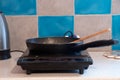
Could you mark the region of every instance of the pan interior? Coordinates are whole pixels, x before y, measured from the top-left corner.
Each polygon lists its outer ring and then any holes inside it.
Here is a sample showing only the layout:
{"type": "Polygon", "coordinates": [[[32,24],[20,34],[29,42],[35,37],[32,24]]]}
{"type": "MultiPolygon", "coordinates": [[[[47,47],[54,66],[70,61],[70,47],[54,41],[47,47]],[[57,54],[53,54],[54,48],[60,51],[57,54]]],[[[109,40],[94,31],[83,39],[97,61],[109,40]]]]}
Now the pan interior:
{"type": "Polygon", "coordinates": [[[46,38],[37,38],[29,39],[26,41],[30,43],[41,44],[68,44],[73,41],[78,39],[79,38],[75,38],[63,37],[50,37],[46,38]]]}

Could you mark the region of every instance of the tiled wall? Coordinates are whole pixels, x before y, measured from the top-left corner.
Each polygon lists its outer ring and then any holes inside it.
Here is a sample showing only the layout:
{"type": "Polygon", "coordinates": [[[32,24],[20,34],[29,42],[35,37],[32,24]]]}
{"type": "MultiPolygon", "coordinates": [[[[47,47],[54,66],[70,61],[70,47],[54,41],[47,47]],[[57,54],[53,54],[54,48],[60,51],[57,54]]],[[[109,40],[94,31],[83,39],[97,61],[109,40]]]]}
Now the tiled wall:
{"type": "MultiPolygon", "coordinates": [[[[11,44],[11,48],[14,49],[26,50],[25,40],[29,38],[36,37],[56,36],[63,36],[65,32],[69,30],[76,34],[80,35],[80,37],[82,37],[93,33],[97,31],[101,30],[105,28],[112,28],[112,33],[110,32],[94,37],[84,41],[87,42],[102,39],[108,39],[112,38],[120,40],[120,23],[119,25],[120,17],[120,0],[0,0],[0,11],[4,11],[3,12],[6,16],[8,23],[10,32],[11,44]]],[[[99,51],[103,50],[103,51],[107,50],[111,50],[111,47],[105,47],[103,48],[99,48],[89,49],[92,50],[99,50],[99,51]]],[[[119,50],[120,48],[120,43],[119,45],[113,46],[113,50],[119,50]]]]}

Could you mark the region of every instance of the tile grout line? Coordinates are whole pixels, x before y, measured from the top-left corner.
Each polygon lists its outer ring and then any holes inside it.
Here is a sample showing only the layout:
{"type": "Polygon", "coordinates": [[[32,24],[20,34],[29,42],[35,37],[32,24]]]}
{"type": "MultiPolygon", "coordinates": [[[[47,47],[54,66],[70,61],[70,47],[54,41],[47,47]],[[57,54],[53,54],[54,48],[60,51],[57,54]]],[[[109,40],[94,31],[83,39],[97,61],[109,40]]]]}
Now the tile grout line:
{"type": "Polygon", "coordinates": [[[39,19],[38,10],[38,3],[39,5],[38,0],[36,0],[36,11],[37,23],[37,35],[39,38],[39,20],[38,17],[39,19]]]}
{"type": "Polygon", "coordinates": [[[73,32],[75,35],[75,0],[73,0],[73,16],[74,20],[73,18],[73,25],[74,23],[73,28],[73,32]]]}

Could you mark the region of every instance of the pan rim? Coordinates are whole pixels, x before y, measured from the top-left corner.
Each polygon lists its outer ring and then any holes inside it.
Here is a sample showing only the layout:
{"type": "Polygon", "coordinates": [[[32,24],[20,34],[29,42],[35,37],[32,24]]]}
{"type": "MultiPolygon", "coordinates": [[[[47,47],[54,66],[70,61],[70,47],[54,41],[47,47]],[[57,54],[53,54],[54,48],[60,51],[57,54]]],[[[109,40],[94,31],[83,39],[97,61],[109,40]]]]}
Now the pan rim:
{"type": "MultiPolygon", "coordinates": [[[[45,37],[39,38],[41,37],[37,37],[33,38],[30,38],[26,40],[26,43],[32,44],[36,44],[47,45],[63,45],[76,44],[82,43],[84,41],[79,42],[75,42],[63,43],[45,43],[43,44],[44,43],[39,43],[33,42],[31,41],[37,39],[41,39],[54,38],[64,38],[68,39],[66,38],[72,39],[70,38],[72,37],[45,37]]],[[[80,39],[78,38],[72,38],[73,39],[80,39]]]]}

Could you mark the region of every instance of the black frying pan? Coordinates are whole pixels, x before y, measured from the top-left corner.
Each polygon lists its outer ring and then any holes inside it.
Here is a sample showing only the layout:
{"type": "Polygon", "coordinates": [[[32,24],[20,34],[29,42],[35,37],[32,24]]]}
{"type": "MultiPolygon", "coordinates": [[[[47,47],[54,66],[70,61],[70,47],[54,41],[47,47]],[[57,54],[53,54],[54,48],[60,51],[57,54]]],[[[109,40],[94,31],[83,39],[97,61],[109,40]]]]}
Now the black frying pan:
{"type": "Polygon", "coordinates": [[[81,41],[78,43],[73,43],[71,42],[78,39],[78,38],[62,37],[50,37],[46,38],[35,38],[27,39],[26,42],[27,46],[29,50],[34,52],[37,51],[37,52],[39,51],[41,53],[49,53],[51,54],[58,53],[56,54],[61,53],[65,53],[63,54],[68,53],[79,52],[83,50],[86,50],[88,48],[99,47],[103,46],[107,46],[112,45],[118,43],[118,41],[110,39],[111,40],[104,40],[94,41],[89,43],[85,43],[84,45],[83,41],[81,41]]]}

